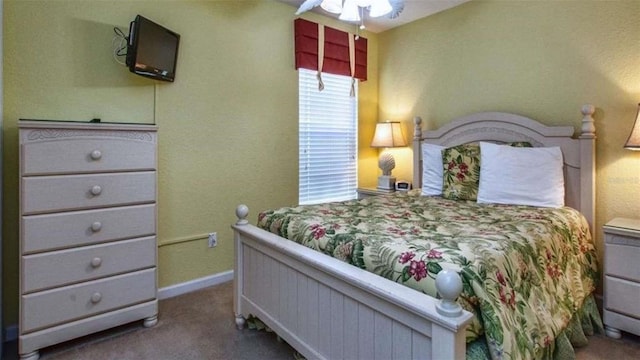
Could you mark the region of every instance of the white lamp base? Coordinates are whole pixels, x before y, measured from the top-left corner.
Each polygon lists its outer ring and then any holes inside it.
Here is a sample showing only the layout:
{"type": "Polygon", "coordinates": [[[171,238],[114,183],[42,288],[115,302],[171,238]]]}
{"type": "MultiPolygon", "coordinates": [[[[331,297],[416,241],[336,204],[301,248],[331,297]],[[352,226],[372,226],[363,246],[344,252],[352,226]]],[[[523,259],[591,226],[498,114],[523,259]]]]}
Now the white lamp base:
{"type": "Polygon", "coordinates": [[[396,178],[392,176],[388,176],[382,175],[383,176],[379,176],[377,188],[379,189],[386,190],[395,190],[395,186],[396,178]]]}

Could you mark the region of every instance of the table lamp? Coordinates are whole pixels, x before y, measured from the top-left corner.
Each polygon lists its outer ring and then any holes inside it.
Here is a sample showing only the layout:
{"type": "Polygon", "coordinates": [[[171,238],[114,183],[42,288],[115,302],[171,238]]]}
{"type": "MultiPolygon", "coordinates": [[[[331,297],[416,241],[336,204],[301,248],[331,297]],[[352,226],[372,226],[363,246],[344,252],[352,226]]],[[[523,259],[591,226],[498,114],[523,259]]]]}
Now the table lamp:
{"type": "Polygon", "coordinates": [[[380,155],[378,164],[383,173],[378,179],[378,183],[377,188],[384,190],[394,190],[396,178],[391,176],[391,172],[395,167],[395,160],[392,155],[385,149],[395,147],[402,147],[407,145],[407,144],[403,135],[400,122],[383,122],[381,123],[377,123],[375,131],[374,137],[371,143],[371,147],[376,148],[385,148],[380,155]]]}
{"type": "Polygon", "coordinates": [[[640,151],[640,104],[638,104],[638,109],[633,127],[630,135],[627,141],[624,146],[625,149],[640,151]]]}

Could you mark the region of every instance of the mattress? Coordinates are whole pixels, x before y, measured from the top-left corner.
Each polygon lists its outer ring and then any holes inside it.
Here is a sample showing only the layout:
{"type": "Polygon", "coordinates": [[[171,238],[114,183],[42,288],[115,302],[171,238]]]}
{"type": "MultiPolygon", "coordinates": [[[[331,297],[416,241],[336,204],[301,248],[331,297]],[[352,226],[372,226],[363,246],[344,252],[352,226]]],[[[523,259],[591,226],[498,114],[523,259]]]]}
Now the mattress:
{"type": "Polygon", "coordinates": [[[463,292],[457,302],[475,315],[474,321],[467,329],[467,341],[472,341],[484,333],[493,358],[537,358],[567,325],[572,316],[582,305],[586,297],[593,292],[598,275],[597,259],[587,221],[579,212],[569,207],[555,208],[486,204],[421,196],[419,189],[358,200],[316,205],[280,208],[259,213],[258,226],[280,236],[437,298],[434,276],[443,268],[456,270],[463,279],[463,292]]]}

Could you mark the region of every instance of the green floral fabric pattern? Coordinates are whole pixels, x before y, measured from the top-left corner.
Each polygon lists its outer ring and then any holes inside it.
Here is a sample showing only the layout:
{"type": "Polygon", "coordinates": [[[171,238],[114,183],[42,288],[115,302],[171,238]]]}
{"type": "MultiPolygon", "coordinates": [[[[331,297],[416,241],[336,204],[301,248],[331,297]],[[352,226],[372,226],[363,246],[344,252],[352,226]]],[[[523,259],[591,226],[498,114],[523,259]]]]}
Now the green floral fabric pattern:
{"type": "Polygon", "coordinates": [[[587,222],[579,212],[567,207],[558,209],[476,203],[472,201],[454,201],[438,197],[422,197],[417,189],[409,192],[368,198],[361,200],[269,210],[258,215],[258,226],[288,239],[432,296],[436,296],[435,276],[443,268],[455,269],[463,278],[463,293],[457,301],[466,309],[476,314],[477,321],[467,329],[467,340],[471,341],[484,333],[493,359],[539,359],[594,289],[597,276],[597,261],[587,222]]]}
{"type": "MultiPolygon", "coordinates": [[[[480,169],[480,148],[479,143],[468,143],[449,148],[442,151],[443,171],[443,191],[442,196],[447,199],[458,200],[476,200],[479,187],[480,169]]],[[[504,144],[513,147],[532,147],[531,143],[524,141],[510,142],[504,144]]]]}
{"type": "Polygon", "coordinates": [[[447,199],[458,200],[476,200],[479,186],[480,168],[480,149],[479,144],[475,143],[465,144],[445,149],[442,151],[443,171],[443,192],[442,196],[447,199]]]}

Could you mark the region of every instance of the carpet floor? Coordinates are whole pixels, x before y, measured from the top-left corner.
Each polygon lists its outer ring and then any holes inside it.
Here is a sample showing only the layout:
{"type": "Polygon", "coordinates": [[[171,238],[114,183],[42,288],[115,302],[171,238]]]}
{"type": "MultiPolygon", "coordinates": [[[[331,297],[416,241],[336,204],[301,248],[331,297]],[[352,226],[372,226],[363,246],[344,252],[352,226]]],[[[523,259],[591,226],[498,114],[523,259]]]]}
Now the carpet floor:
{"type": "MultiPolygon", "coordinates": [[[[236,330],[232,308],[232,282],[216,286],[168,299],[160,301],[159,323],[154,328],[144,328],[141,321],[122,326],[41,350],[41,360],[217,360],[236,359],[240,360],[263,359],[275,359],[294,360],[293,351],[286,343],[277,341],[275,334],[262,331],[236,330]]],[[[640,359],[640,338],[626,333],[621,340],[614,340],[601,335],[590,337],[588,346],[577,349],[577,360],[613,359],[617,360],[632,359],[640,359]]],[[[3,359],[8,360],[18,359],[16,342],[5,344],[3,359]]]]}

